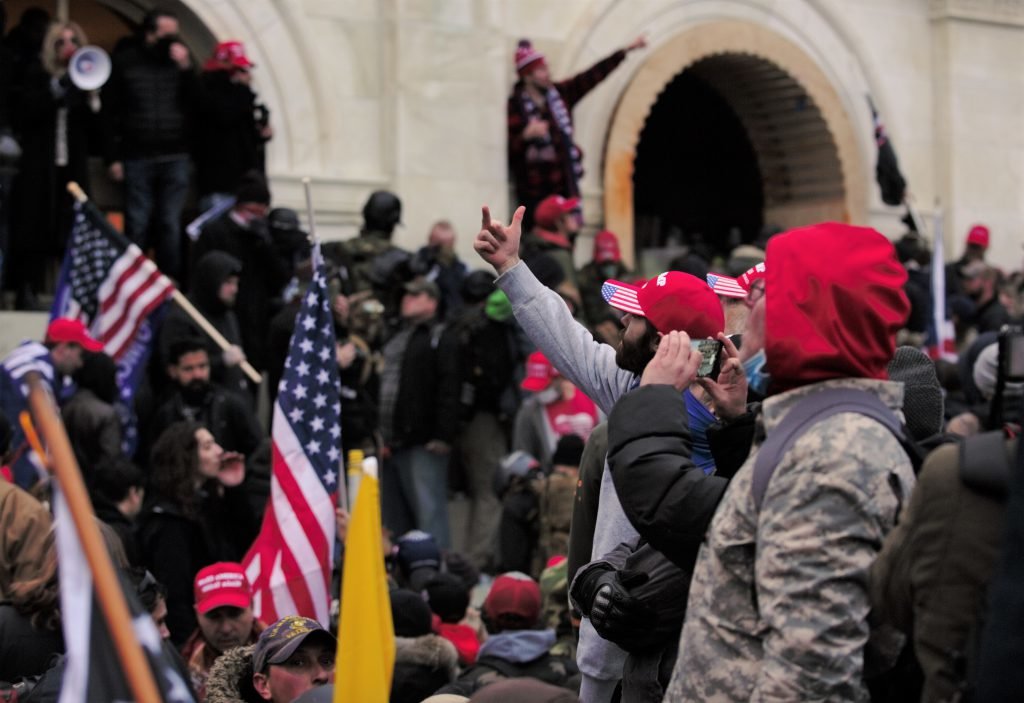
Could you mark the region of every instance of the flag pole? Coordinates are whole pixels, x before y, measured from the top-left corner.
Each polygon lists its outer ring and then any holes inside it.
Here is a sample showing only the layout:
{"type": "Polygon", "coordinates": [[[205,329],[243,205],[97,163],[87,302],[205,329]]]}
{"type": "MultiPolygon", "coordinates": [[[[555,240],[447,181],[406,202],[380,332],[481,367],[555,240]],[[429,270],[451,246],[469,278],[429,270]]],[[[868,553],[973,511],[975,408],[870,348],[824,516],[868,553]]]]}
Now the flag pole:
{"type": "MultiPolygon", "coordinates": [[[[176,287],[172,290],[172,298],[186,313],[215,343],[222,351],[227,351],[232,345],[176,287]]],[[[85,204],[89,199],[77,182],[72,181],[67,184],[67,189],[79,204],[85,204]]],[[[262,375],[247,361],[242,361],[240,365],[241,369],[252,382],[258,385],[262,382],[262,375]]]]}
{"type": "Polygon", "coordinates": [[[52,397],[38,372],[32,371],[25,375],[29,390],[28,405],[52,456],[50,466],[65,497],[76,530],[91,571],[99,603],[108,624],[118,658],[134,699],[141,703],[160,703],[160,696],[150,668],[132,627],[129,609],[108,552],[101,537],[79,468],[63,425],[54,407],[52,397]]]}

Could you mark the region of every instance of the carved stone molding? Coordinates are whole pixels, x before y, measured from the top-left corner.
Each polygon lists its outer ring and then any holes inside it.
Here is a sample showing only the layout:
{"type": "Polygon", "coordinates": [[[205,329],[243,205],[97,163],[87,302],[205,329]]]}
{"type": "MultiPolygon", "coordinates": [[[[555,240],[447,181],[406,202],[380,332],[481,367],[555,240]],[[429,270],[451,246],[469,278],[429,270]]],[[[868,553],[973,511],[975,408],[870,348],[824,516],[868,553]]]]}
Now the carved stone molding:
{"type": "Polygon", "coordinates": [[[931,16],[933,20],[966,20],[1005,25],[1024,27],[1024,0],[931,0],[931,16]]]}

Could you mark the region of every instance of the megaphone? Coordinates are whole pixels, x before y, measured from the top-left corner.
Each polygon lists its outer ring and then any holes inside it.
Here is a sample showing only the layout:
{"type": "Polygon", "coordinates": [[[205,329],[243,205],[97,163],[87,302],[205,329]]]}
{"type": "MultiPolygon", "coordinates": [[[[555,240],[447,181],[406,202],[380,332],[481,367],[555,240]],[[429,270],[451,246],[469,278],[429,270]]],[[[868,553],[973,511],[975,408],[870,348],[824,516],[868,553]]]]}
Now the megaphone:
{"type": "Polygon", "coordinates": [[[92,45],[86,45],[74,52],[69,61],[68,74],[73,84],[81,90],[86,91],[95,90],[101,87],[109,78],[111,71],[111,61],[109,56],[102,48],[92,45]]]}

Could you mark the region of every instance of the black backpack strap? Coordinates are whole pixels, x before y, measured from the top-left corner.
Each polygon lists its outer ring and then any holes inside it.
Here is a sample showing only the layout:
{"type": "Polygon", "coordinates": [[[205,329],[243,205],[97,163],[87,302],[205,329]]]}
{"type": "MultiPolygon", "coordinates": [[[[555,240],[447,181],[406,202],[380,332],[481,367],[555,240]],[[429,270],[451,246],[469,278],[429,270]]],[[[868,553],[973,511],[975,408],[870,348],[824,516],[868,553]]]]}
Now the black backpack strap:
{"type": "Polygon", "coordinates": [[[1013,456],[1007,444],[1005,435],[1000,429],[968,437],[962,441],[959,448],[960,456],[960,478],[965,485],[977,491],[998,497],[1006,497],[1013,461],[1013,456]]]}
{"type": "Polygon", "coordinates": [[[866,391],[849,388],[835,388],[811,394],[794,406],[760,446],[754,464],[752,484],[752,491],[756,507],[759,512],[772,475],[780,460],[802,434],[813,425],[834,415],[842,413],[858,413],[874,419],[886,427],[903,445],[906,441],[901,423],[896,414],[875,395],[866,391]]]}

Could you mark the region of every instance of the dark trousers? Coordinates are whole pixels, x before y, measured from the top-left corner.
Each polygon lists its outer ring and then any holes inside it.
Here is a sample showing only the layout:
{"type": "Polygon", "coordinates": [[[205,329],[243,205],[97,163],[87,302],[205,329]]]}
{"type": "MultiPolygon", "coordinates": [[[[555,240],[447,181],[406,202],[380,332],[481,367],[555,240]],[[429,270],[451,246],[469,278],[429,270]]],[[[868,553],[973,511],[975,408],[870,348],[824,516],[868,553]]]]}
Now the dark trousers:
{"type": "Polygon", "coordinates": [[[125,227],[128,238],[145,250],[152,246],[156,253],[156,263],[163,273],[180,281],[182,259],[181,218],[189,184],[189,159],[184,154],[147,159],[124,159],[125,183],[125,227]]]}

